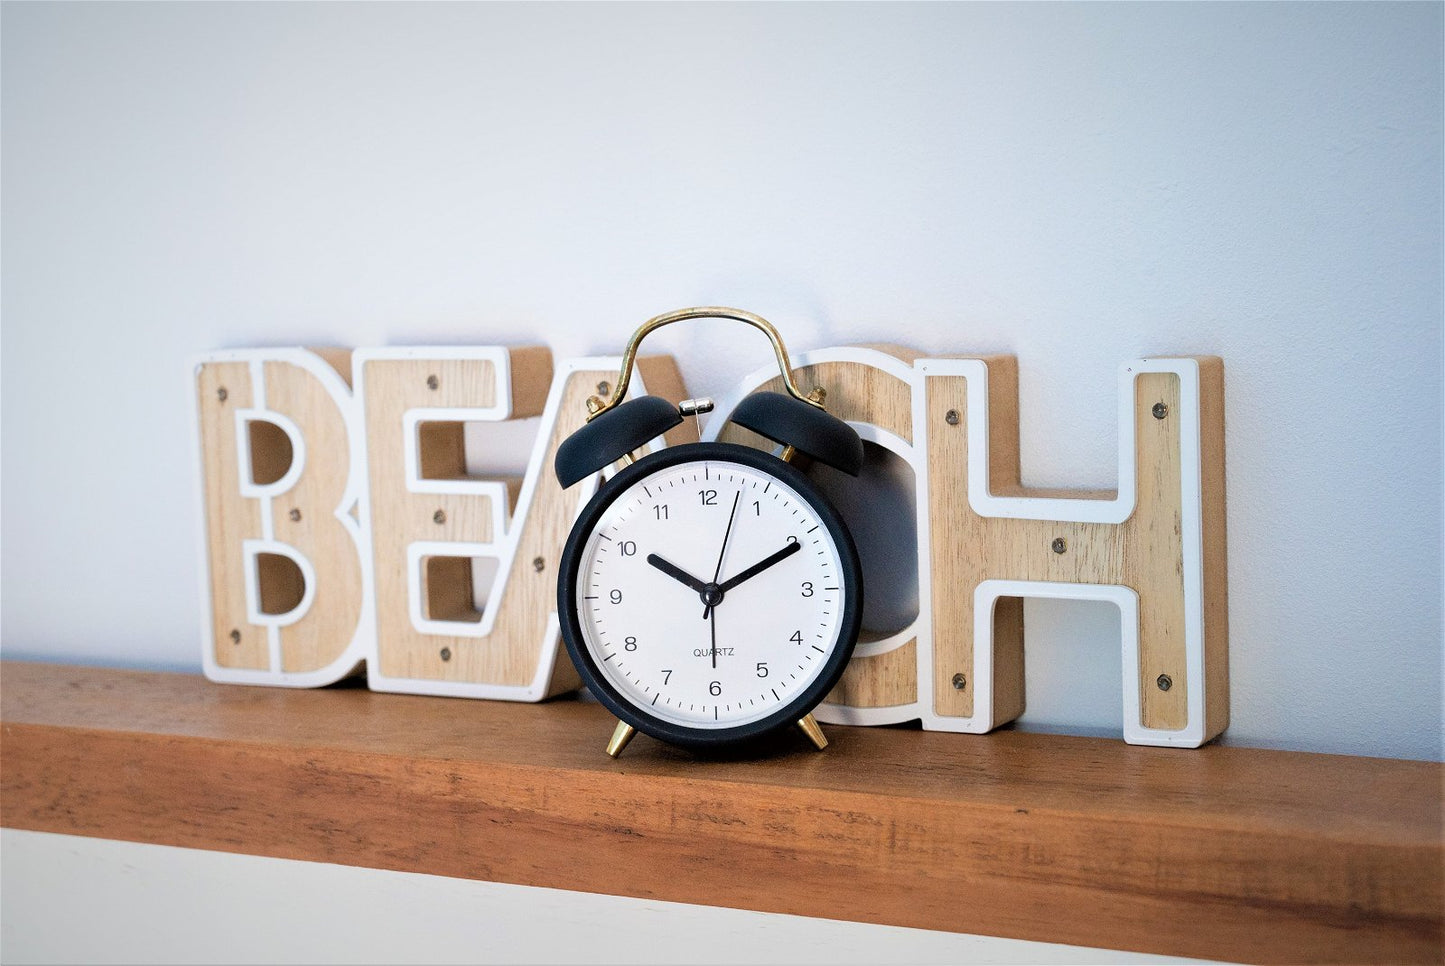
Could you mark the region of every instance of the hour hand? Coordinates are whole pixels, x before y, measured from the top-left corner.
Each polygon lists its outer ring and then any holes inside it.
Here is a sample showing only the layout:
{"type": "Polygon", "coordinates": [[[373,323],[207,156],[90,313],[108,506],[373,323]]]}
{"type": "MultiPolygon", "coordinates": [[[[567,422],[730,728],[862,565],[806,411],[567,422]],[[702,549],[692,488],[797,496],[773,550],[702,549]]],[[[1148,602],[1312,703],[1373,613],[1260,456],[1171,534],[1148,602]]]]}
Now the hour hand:
{"type": "Polygon", "coordinates": [[[706,584],[674,565],[655,554],[649,554],[646,559],[648,564],[687,586],[698,593],[702,593],[706,588],[706,584]]]}

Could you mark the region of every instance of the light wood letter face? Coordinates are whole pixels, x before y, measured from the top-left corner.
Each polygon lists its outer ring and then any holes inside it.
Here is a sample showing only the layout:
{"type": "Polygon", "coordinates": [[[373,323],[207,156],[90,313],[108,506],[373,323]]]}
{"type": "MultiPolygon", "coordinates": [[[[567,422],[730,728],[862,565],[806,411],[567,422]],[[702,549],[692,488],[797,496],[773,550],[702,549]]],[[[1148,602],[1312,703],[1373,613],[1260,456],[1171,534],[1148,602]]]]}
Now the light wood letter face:
{"type": "Polygon", "coordinates": [[[364,578],[358,554],[359,527],[349,511],[357,498],[350,486],[352,442],[347,352],[332,350],[273,349],[217,353],[197,363],[195,378],[206,544],[208,614],[204,657],[207,674],[215,680],[307,686],[330,683],[355,670],[369,641],[364,578]]]}

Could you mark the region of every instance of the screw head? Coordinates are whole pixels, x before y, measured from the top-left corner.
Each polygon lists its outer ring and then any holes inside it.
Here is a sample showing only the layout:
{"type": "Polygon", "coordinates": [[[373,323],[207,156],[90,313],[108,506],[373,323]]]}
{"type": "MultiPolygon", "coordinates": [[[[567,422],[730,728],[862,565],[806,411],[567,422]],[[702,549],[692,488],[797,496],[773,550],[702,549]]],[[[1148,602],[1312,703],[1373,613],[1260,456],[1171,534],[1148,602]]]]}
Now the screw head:
{"type": "Polygon", "coordinates": [[[443,647],[438,654],[443,662],[450,661],[452,655],[451,648],[443,647]]]}
{"type": "Polygon", "coordinates": [[[239,644],[242,637],[241,632],[237,629],[231,629],[229,636],[233,644],[239,644]]]}
{"type": "Polygon", "coordinates": [[[219,401],[224,402],[228,399],[228,391],[224,386],[217,389],[217,397],[219,401]]]}
{"type": "Polygon", "coordinates": [[[600,381],[597,385],[596,390],[598,394],[604,397],[608,396],[610,393],[610,384],[606,381],[600,381]]]}
{"type": "Polygon", "coordinates": [[[1172,687],[1172,678],[1167,674],[1160,674],[1156,680],[1156,684],[1160,691],[1168,692],[1172,687]]]}
{"type": "Polygon", "coordinates": [[[1052,540],[1051,548],[1055,554],[1062,554],[1066,552],[1067,548],[1066,540],[1060,536],[1052,540]]]}
{"type": "Polygon", "coordinates": [[[1156,402],[1152,408],[1152,413],[1155,418],[1162,420],[1168,415],[1168,406],[1162,402],[1156,402]]]}
{"type": "Polygon", "coordinates": [[[294,522],[300,521],[302,517],[301,510],[294,508],[288,512],[289,519],[294,522]]]}
{"type": "Polygon", "coordinates": [[[955,673],[952,678],[952,685],[955,690],[965,690],[967,682],[966,676],[962,673],[955,673]]]}
{"type": "Polygon", "coordinates": [[[433,390],[437,390],[439,386],[439,378],[433,374],[427,377],[426,383],[429,389],[433,390]]]}
{"type": "Polygon", "coordinates": [[[945,421],[948,425],[955,426],[959,424],[960,420],[960,415],[956,409],[949,409],[945,415],[945,421]]]}
{"type": "Polygon", "coordinates": [[[543,557],[539,556],[533,559],[532,564],[534,571],[539,572],[543,571],[545,567],[545,561],[543,557]]]}
{"type": "Polygon", "coordinates": [[[437,509],[434,513],[432,518],[434,523],[440,525],[445,523],[447,518],[445,511],[441,509],[437,509]]]}

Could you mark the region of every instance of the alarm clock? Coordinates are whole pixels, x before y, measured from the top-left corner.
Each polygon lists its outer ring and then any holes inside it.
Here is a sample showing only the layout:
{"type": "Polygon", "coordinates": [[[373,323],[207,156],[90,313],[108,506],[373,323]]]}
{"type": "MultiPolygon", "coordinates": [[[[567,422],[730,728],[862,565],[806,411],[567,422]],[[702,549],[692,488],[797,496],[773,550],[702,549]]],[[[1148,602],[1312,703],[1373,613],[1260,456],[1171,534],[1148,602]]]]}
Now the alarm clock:
{"type": "Polygon", "coordinates": [[[569,654],[590,691],[620,720],[606,751],[615,758],[638,731],[692,750],[750,743],[796,725],[820,751],[827,742],[811,713],[838,682],[856,644],[862,610],[863,583],[857,550],[845,523],[822,491],[793,462],[808,457],[856,477],[863,463],[863,443],[851,426],[824,410],[824,390],[799,391],[781,337],[766,319],[740,310],[707,306],[663,314],[644,323],[629,341],[616,384],[608,398],[590,397],[588,422],[559,446],[554,469],[564,489],[618,462],[626,464],[602,484],[581,511],[564,546],[557,584],[560,630],[569,654]],[[713,406],[704,398],[677,405],[651,395],[624,401],[638,347],[648,333],[674,322],[704,318],[733,319],[761,329],[771,341],[787,393],[757,392],[740,401],[729,419],[779,445],[774,452],[731,443],[686,443],[635,458],[642,445],[713,406]]]}

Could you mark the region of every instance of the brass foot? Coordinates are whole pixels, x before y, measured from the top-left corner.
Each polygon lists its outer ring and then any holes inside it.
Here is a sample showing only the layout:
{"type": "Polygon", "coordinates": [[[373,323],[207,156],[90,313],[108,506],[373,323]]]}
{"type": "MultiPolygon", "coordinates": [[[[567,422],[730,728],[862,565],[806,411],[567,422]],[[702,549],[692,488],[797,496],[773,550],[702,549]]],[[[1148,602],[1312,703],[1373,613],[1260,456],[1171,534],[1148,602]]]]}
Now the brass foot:
{"type": "Polygon", "coordinates": [[[636,734],[636,729],[625,722],[619,721],[615,730],[606,748],[606,754],[611,758],[616,759],[636,734]]]}
{"type": "Polygon", "coordinates": [[[814,716],[810,713],[796,723],[797,725],[818,751],[827,748],[828,742],[814,716]]]}

